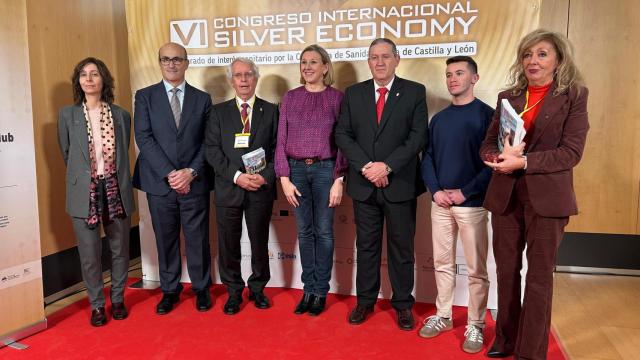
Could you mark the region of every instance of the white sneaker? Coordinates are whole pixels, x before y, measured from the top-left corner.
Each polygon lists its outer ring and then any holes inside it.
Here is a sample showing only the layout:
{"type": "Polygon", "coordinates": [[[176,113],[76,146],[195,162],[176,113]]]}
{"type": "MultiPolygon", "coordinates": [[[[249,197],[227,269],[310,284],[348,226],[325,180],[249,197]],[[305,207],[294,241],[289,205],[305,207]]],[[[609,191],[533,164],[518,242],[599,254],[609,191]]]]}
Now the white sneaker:
{"type": "Polygon", "coordinates": [[[482,350],[484,344],[483,335],[483,331],[480,327],[473,325],[467,325],[465,333],[465,340],[462,347],[465,352],[470,353],[476,353],[482,350]]]}
{"type": "Polygon", "coordinates": [[[419,335],[424,338],[431,338],[437,336],[440,332],[450,330],[453,328],[452,320],[434,315],[429,317],[424,320],[424,324],[419,331],[419,335]]]}

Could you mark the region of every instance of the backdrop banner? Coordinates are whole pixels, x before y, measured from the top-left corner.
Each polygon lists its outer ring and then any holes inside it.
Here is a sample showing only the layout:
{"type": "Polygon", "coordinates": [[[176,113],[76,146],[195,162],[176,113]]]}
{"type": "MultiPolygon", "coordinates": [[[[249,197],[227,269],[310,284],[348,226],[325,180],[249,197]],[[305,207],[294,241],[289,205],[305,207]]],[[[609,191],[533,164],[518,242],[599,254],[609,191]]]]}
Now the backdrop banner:
{"type": "MultiPolygon", "coordinates": [[[[486,0],[462,1],[431,1],[335,0],[286,2],[267,0],[253,1],[249,7],[233,2],[194,0],[187,2],[168,0],[127,0],[126,5],[132,92],[161,80],[157,49],[169,40],[187,47],[190,64],[186,79],[189,83],[210,93],[216,103],[232,98],[234,93],[226,78],[225,68],[238,56],[252,58],[260,67],[257,95],[278,104],[285,92],[300,85],[299,62],[301,49],[311,44],[318,44],[327,49],[333,60],[337,88],[342,89],[371,77],[366,60],[369,43],[377,37],[388,37],[398,45],[401,59],[397,75],[426,85],[429,117],[450,104],[450,98],[445,82],[446,58],[457,55],[473,56],[479,66],[480,81],[475,85],[475,96],[495,107],[497,94],[505,85],[507,71],[515,55],[515,48],[521,37],[539,25],[540,0],[517,0],[506,2],[486,0]]],[[[280,191],[271,222],[269,249],[272,279],[267,286],[301,288],[299,255],[293,212],[280,191]]],[[[345,196],[335,215],[335,252],[331,291],[343,294],[355,294],[356,257],[354,216],[351,200],[345,196]]],[[[417,229],[415,240],[415,294],[418,301],[434,302],[436,293],[431,242],[430,193],[418,198],[417,229]]],[[[154,236],[144,194],[140,193],[140,231],[144,280],[159,280],[154,236]]],[[[457,281],[455,304],[466,306],[468,297],[465,261],[462,246],[458,240],[457,253],[457,281]]],[[[491,286],[488,308],[496,308],[495,262],[490,248],[489,267],[491,286]]],[[[242,235],[242,266],[245,279],[250,273],[250,249],[248,237],[242,235]]],[[[381,297],[390,298],[391,292],[384,248],[383,252],[381,297]]],[[[212,205],[211,237],[214,275],[217,282],[215,210],[212,205]]],[[[183,280],[188,281],[185,262],[183,258],[183,280]]]]}
{"type": "Polygon", "coordinates": [[[7,87],[0,99],[0,167],[2,171],[0,178],[0,347],[10,344],[37,331],[47,328],[44,313],[40,239],[34,139],[28,45],[27,40],[26,8],[24,2],[4,2],[0,8],[4,14],[13,14],[7,18],[3,31],[12,38],[0,42],[0,53],[12,55],[5,57],[3,65],[0,69],[0,76],[7,84],[11,84],[11,90],[7,87]]]}

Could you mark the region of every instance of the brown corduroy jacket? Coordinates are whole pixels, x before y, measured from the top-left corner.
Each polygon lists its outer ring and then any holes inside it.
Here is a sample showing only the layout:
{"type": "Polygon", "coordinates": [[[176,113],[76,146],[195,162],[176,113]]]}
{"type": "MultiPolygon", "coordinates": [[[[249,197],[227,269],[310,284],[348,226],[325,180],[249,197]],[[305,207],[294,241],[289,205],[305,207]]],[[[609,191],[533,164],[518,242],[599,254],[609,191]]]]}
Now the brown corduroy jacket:
{"type": "MultiPolygon", "coordinates": [[[[525,179],[532,207],[537,214],[547,217],[565,217],[577,214],[578,210],[573,185],[573,169],[581,159],[585,145],[587,133],[589,128],[587,108],[588,89],[582,87],[579,92],[575,87],[564,93],[553,95],[556,86],[555,82],[545,97],[538,114],[526,149],[527,169],[508,174],[493,173],[487,192],[483,206],[494,214],[504,214],[510,202],[516,180],[523,175],[525,179]]],[[[506,97],[517,113],[522,111],[526,101],[524,92],[517,96],[512,95],[509,89],[498,94],[498,102],[492,122],[480,150],[481,155],[498,151],[497,143],[500,123],[501,100],[506,97]]]]}

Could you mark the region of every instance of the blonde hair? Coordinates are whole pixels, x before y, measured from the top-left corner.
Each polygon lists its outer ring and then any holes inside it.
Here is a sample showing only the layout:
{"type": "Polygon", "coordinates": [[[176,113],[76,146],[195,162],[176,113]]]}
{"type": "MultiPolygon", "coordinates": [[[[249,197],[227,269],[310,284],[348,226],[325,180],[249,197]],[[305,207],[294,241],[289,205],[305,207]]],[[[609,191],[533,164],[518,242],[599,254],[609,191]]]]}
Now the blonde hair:
{"type": "MultiPolygon", "coordinates": [[[[334,83],[334,73],[330,56],[324,48],[316,44],[313,44],[308,46],[301,52],[300,57],[300,61],[302,61],[302,57],[304,53],[311,51],[317,52],[320,55],[322,63],[328,67],[327,72],[323,76],[323,84],[328,87],[334,83]]],[[[300,83],[304,85],[306,82],[301,74],[300,79],[300,83]]]]}
{"type": "Polygon", "coordinates": [[[517,56],[509,71],[509,82],[508,89],[510,89],[512,94],[516,96],[522,93],[528,86],[528,82],[525,76],[522,61],[525,53],[534,45],[542,41],[547,41],[553,45],[557,55],[558,65],[554,73],[554,81],[558,84],[553,94],[554,96],[566,92],[574,86],[579,93],[584,84],[584,80],[573,59],[573,49],[567,38],[562,34],[541,29],[537,29],[526,35],[520,42],[517,49],[517,56]]]}

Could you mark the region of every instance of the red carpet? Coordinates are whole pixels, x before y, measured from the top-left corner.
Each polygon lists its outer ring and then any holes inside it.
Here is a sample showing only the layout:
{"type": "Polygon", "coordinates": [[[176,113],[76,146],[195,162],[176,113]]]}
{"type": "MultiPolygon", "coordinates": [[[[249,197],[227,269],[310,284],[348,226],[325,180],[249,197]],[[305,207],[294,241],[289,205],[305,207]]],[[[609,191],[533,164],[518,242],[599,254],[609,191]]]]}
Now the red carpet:
{"type": "MultiPolygon", "coordinates": [[[[461,351],[466,318],[466,308],[454,308],[454,330],[432,339],[421,339],[416,330],[411,332],[400,331],[395,324],[395,313],[387,300],[379,301],[372,316],[363,325],[353,326],[347,323],[348,312],[355,305],[355,297],[330,294],[328,301],[328,309],[317,318],[291,313],[301,294],[301,290],[293,289],[267,288],[265,292],[274,304],[269,310],[258,310],[247,299],[246,290],[241,312],[234,316],[223,315],[222,308],[227,298],[226,291],[219,284],[212,289],[214,305],[209,312],[199,313],[194,309],[195,296],[187,289],[182,294],[180,304],[169,314],[161,317],[155,314],[155,306],[161,296],[160,291],[135,290],[127,289],[126,301],[130,311],[130,317],[123,321],[111,321],[105,326],[97,329],[89,325],[89,305],[86,299],[71,305],[49,317],[49,329],[22,340],[30,349],[20,351],[6,347],[0,349],[0,359],[312,359],[387,359],[394,357],[405,359],[475,359],[486,358],[483,351],[472,356],[461,351]]],[[[413,309],[418,322],[435,312],[434,305],[418,303],[413,309]]],[[[549,360],[565,358],[553,336],[550,340],[549,360]]],[[[488,314],[485,332],[485,343],[490,345],[493,340],[494,322],[488,314]]]]}

